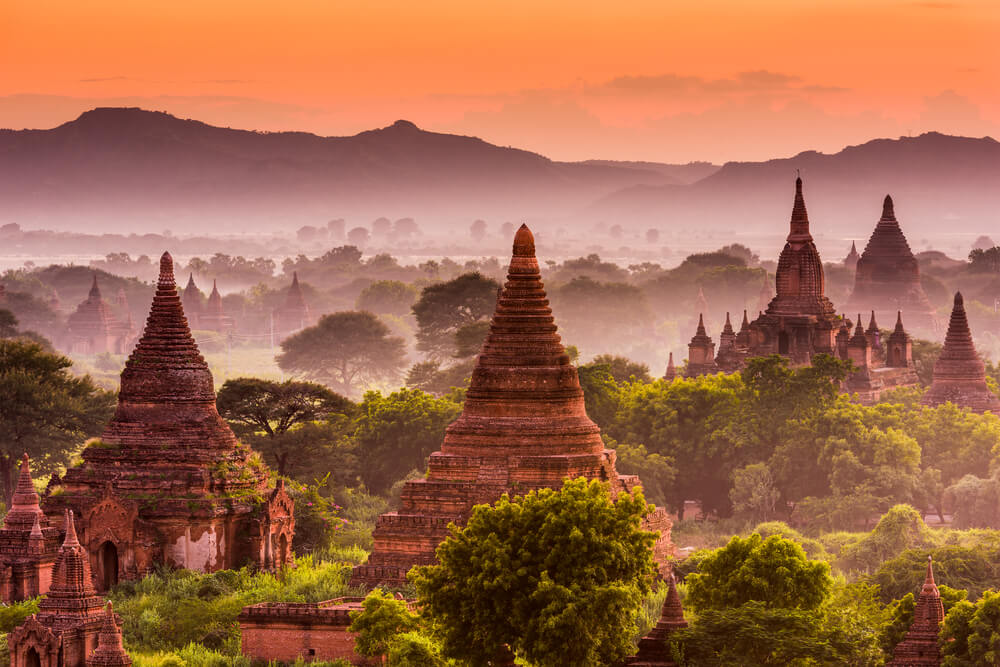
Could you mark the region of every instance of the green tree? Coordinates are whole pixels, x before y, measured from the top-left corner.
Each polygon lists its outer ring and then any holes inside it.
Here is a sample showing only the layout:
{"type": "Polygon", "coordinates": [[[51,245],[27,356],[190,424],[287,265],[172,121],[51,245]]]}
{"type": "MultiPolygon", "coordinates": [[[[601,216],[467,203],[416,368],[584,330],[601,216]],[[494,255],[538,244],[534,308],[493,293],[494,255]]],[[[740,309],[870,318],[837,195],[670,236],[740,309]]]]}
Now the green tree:
{"type": "Polygon", "coordinates": [[[536,666],[617,664],[635,649],[631,642],[643,597],[649,590],[654,568],[651,549],[656,535],[642,530],[639,524],[649,509],[640,492],[622,493],[613,502],[606,484],[580,479],[566,481],[561,490],[545,489],[512,499],[505,495],[494,506],[476,505],[465,529],[452,527],[450,536],[437,550],[439,565],[418,567],[412,575],[421,605],[442,641],[445,656],[475,664],[488,664],[507,646],[520,658],[536,666]]]}
{"type": "Polygon", "coordinates": [[[604,430],[612,424],[618,410],[620,398],[619,388],[612,375],[610,367],[604,364],[586,364],[578,367],[577,371],[581,387],[583,391],[587,415],[604,430]]]}
{"type": "Polygon", "coordinates": [[[419,390],[401,389],[386,396],[378,392],[368,392],[360,406],[355,437],[361,462],[361,475],[364,482],[373,492],[384,493],[398,480],[414,469],[425,470],[428,455],[441,446],[445,429],[461,412],[461,405],[445,398],[436,398],[419,390]]]}
{"type": "Polygon", "coordinates": [[[616,450],[618,472],[625,474],[633,474],[639,476],[645,494],[656,504],[665,505],[673,487],[676,482],[676,469],[672,460],[655,453],[651,453],[642,445],[633,446],[625,444],[619,444],[612,441],[608,445],[616,450]]]}
{"type": "MultiPolygon", "coordinates": [[[[846,570],[856,570],[868,573],[874,572],[881,564],[910,548],[930,546],[932,537],[919,512],[909,505],[896,505],[882,516],[871,533],[841,551],[839,561],[840,567],[846,570]]],[[[923,565],[926,566],[926,556],[923,565]]]]}
{"type": "Polygon", "coordinates": [[[463,389],[469,384],[475,363],[472,359],[462,361],[443,367],[440,361],[430,360],[416,363],[408,371],[405,382],[407,387],[421,390],[439,396],[447,394],[457,387],[463,389]]]}
{"type": "Polygon", "coordinates": [[[343,422],[356,411],[356,405],[322,385],[310,382],[288,380],[284,382],[245,377],[225,381],[217,396],[217,406],[221,415],[229,422],[238,436],[255,447],[281,476],[291,476],[293,466],[299,472],[330,447],[330,443],[318,437],[320,429],[308,429],[310,437],[302,437],[301,427],[322,420],[328,420],[337,415],[344,417],[343,422]]]}
{"type": "Polygon", "coordinates": [[[943,667],[974,667],[1000,664],[1000,593],[987,590],[975,604],[965,601],[957,602],[945,617],[940,637],[942,660],[943,667]]]}
{"type": "Polygon", "coordinates": [[[879,587],[881,599],[886,603],[903,598],[909,592],[918,591],[924,580],[928,555],[932,556],[936,581],[947,581],[953,588],[967,591],[970,596],[977,597],[985,590],[1000,587],[1000,563],[996,549],[983,546],[946,545],[938,547],[911,548],[887,559],[878,566],[869,580],[879,587]]]}
{"type": "Polygon", "coordinates": [[[11,311],[4,309],[0,309],[0,338],[11,338],[17,335],[18,320],[11,311]]]}
{"type": "Polygon", "coordinates": [[[378,280],[362,290],[356,301],[356,309],[381,314],[385,313],[400,316],[404,316],[410,314],[413,304],[417,301],[419,294],[416,287],[397,280],[378,280]]]}
{"type": "Polygon", "coordinates": [[[829,566],[826,562],[809,560],[801,546],[791,540],[775,535],[764,539],[756,533],[744,538],[734,536],[727,545],[714,551],[700,563],[699,572],[688,575],[686,581],[688,588],[686,603],[700,613],[705,610],[734,608],[751,601],[763,603],[765,608],[777,608],[811,610],[818,608],[830,593],[833,584],[829,566]]]}
{"type": "Polygon", "coordinates": [[[398,378],[405,363],[405,344],[402,338],[390,336],[390,329],[372,313],[364,311],[345,311],[322,316],[317,324],[294,334],[281,343],[282,351],[277,357],[278,367],[287,372],[296,373],[308,379],[321,382],[346,395],[354,394],[359,388],[381,381],[391,381],[398,378]]]}
{"type": "Polygon", "coordinates": [[[465,359],[476,356],[481,351],[483,344],[487,337],[490,331],[490,322],[486,320],[481,320],[476,322],[463,325],[455,332],[455,357],[461,359],[465,359]]]}
{"type": "Polygon", "coordinates": [[[653,381],[649,374],[649,368],[646,364],[633,361],[624,356],[607,354],[602,354],[596,356],[589,365],[596,366],[604,365],[608,367],[609,371],[615,382],[620,384],[627,382],[633,377],[638,381],[647,383],[653,381]]]}
{"type": "Polygon", "coordinates": [[[34,474],[52,473],[67,465],[85,438],[99,434],[114,410],[115,395],[97,388],[89,376],[75,377],[70,373],[71,361],[60,355],[48,353],[37,343],[3,338],[0,343],[0,425],[0,478],[8,507],[13,491],[18,462],[23,453],[30,455],[34,474]]]}
{"type": "MultiPolygon", "coordinates": [[[[895,646],[904,639],[914,620],[915,598],[913,592],[908,592],[903,597],[892,602],[887,609],[887,620],[880,634],[880,643],[886,659],[891,658],[895,646]]],[[[965,600],[968,596],[968,592],[964,590],[958,590],[939,584],[938,588],[946,615],[954,605],[965,600]]]]}
{"type": "Polygon", "coordinates": [[[361,655],[371,657],[386,656],[393,641],[400,634],[414,630],[419,627],[419,617],[409,610],[405,601],[394,598],[391,593],[376,589],[364,599],[361,610],[350,612],[351,623],[348,631],[355,633],[355,650],[361,655]]]}
{"type": "Polygon", "coordinates": [[[753,463],[733,472],[733,487],[730,492],[730,496],[735,513],[748,517],[755,523],[770,520],[774,515],[779,494],[769,467],[763,463],[753,463]]]}
{"type": "Polygon", "coordinates": [[[444,358],[454,355],[455,335],[463,326],[477,322],[490,316],[495,308],[499,283],[476,272],[461,275],[449,281],[428,286],[423,289],[419,299],[412,307],[418,325],[417,348],[435,358],[444,358]]]}

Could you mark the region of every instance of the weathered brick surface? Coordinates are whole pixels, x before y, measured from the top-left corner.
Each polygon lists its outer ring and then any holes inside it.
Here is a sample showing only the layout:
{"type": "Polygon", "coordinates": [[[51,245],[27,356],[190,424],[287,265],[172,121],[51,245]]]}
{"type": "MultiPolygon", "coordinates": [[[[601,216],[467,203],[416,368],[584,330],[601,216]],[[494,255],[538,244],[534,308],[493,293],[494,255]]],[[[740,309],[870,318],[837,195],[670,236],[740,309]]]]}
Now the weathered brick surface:
{"type": "Polygon", "coordinates": [[[938,636],[944,617],[943,603],[934,579],[931,559],[928,556],[927,573],[923,586],[915,604],[912,623],[905,637],[894,649],[892,659],[886,663],[886,667],[937,667],[941,665],[941,658],[939,650],[938,636]]]}
{"type": "Polygon", "coordinates": [[[319,603],[264,603],[245,607],[239,615],[242,655],[255,660],[293,662],[300,657],[307,661],[332,661],[338,659],[346,659],[357,665],[379,664],[377,660],[366,659],[355,652],[355,634],[348,631],[351,611],[360,610],[362,598],[340,598],[319,603]]]}
{"type": "Polygon", "coordinates": [[[661,616],[652,630],[639,640],[637,654],[627,659],[625,664],[631,667],[674,667],[676,663],[672,659],[667,641],[672,633],[685,628],[689,625],[683,616],[683,610],[673,575],[667,577],[668,592],[661,609],[661,616]]]}
{"type": "MultiPolygon", "coordinates": [[[[598,426],[587,417],[578,376],[563,348],[541,280],[531,232],[523,225],[516,235],[507,279],[498,298],[489,334],[478,357],[461,416],[448,427],[441,450],[429,456],[427,478],[409,481],[402,490],[400,510],[379,516],[374,532],[374,548],[368,562],[354,569],[353,582],[365,585],[404,583],[406,572],[415,564],[434,563],[434,550],[447,535],[447,523],[465,524],[474,504],[495,502],[504,492],[515,495],[542,488],[560,488],[565,478],[583,477],[608,481],[616,494],[626,488],[626,481],[616,473],[614,451],[605,449],[598,426]]],[[[649,525],[662,533],[655,552],[663,562],[672,550],[669,519],[661,509],[649,516],[649,525]]]]}
{"type": "Polygon", "coordinates": [[[161,259],[159,280],[144,332],[123,369],[117,409],[101,438],[82,452],[83,463],[51,483],[42,506],[55,523],[66,508],[74,509],[80,519],[80,535],[102,591],[121,578],[138,578],[160,563],[202,571],[214,571],[254,563],[266,568],[277,568],[291,559],[290,547],[294,528],[293,504],[280,480],[272,489],[266,469],[235,436],[216,410],[213,378],[191,334],[174,281],[172,260],[166,252],[161,259]]]}
{"type": "Polygon", "coordinates": [[[47,592],[51,583],[52,571],[62,540],[58,529],[49,525],[48,519],[40,508],[38,495],[35,491],[31,477],[29,459],[25,453],[21,463],[19,477],[12,499],[11,507],[0,530],[0,594],[3,602],[8,603],[27,599],[47,592]]]}

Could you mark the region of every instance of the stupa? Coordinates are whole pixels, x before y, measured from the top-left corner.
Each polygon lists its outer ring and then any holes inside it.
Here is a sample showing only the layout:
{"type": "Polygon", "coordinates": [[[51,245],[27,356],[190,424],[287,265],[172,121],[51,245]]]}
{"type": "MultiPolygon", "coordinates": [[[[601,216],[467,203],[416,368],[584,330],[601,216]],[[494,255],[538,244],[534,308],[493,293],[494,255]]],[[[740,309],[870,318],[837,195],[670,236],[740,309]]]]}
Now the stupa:
{"type": "Polygon", "coordinates": [[[103,624],[98,637],[98,644],[96,648],[88,657],[86,663],[87,667],[126,667],[132,664],[132,660],[124,649],[120,625],[113,610],[112,602],[108,601],[106,606],[103,624]]]}
{"type": "Polygon", "coordinates": [[[728,373],[734,372],[740,369],[744,363],[746,350],[740,350],[737,344],[738,339],[738,335],[733,329],[730,319],[730,315],[727,311],[725,324],[722,332],[720,336],[718,351],[715,357],[715,363],[719,370],[728,373]]]}
{"type": "Polygon", "coordinates": [[[185,314],[191,326],[196,329],[200,328],[199,319],[204,307],[204,297],[193,279],[193,273],[189,273],[189,279],[182,293],[181,300],[185,314]]]}
{"type": "Polygon", "coordinates": [[[674,380],[677,376],[676,368],[674,362],[673,355],[672,351],[668,353],[668,360],[665,375],[662,377],[669,382],[674,380]]]}
{"type": "Polygon", "coordinates": [[[938,667],[942,664],[938,641],[938,637],[944,617],[944,607],[934,579],[931,556],[928,556],[927,568],[925,580],[914,607],[913,621],[903,640],[894,648],[892,659],[886,663],[886,667],[938,667]]]}
{"type": "Polygon", "coordinates": [[[671,656],[668,641],[671,634],[687,627],[688,624],[684,617],[682,605],[676,587],[674,578],[672,574],[667,577],[668,592],[661,609],[661,616],[652,630],[639,640],[637,654],[625,660],[628,667],[672,667],[676,665],[671,656]]]}
{"type": "Polygon", "coordinates": [[[96,274],[94,274],[92,284],[87,297],[68,318],[65,347],[70,353],[87,355],[105,353],[124,354],[125,343],[119,334],[120,325],[109,304],[103,299],[96,274]]]}
{"type": "Polygon", "coordinates": [[[294,525],[292,501],[280,480],[271,488],[266,467],[249,448],[239,443],[216,409],[213,378],[190,332],[176,288],[171,257],[164,252],[155,296],[142,336],[122,371],[117,410],[100,439],[90,443],[82,454],[83,461],[50,485],[42,507],[51,518],[61,516],[67,507],[75,510],[80,519],[80,535],[102,591],[124,578],[139,578],[159,563],[201,571],[227,569],[251,563],[264,568],[278,568],[290,561],[294,525]]]}
{"type": "Polygon", "coordinates": [[[950,402],[960,407],[967,408],[980,413],[989,411],[1000,415],[1000,400],[987,386],[985,380],[985,366],[975,349],[968,323],[961,293],[957,292],[954,298],[954,303],[943,348],[934,366],[933,381],[923,400],[924,405],[935,406],[950,402]]]}
{"type": "Polygon", "coordinates": [[[208,298],[207,303],[199,318],[199,328],[210,331],[225,333],[232,331],[235,325],[233,318],[226,314],[223,305],[221,295],[217,287],[217,281],[213,281],[213,288],[208,298]]]}
{"type": "Polygon", "coordinates": [[[903,312],[910,326],[930,330],[936,329],[936,318],[935,313],[921,285],[919,264],[908,244],[894,213],[894,205],[891,196],[885,195],[882,214],[857,264],[854,289],[848,301],[848,309],[862,311],[873,310],[886,319],[899,309],[903,312]]]}
{"type": "Polygon", "coordinates": [[[312,325],[314,321],[309,307],[306,302],[299,283],[297,272],[293,272],[293,279],[282,305],[273,311],[273,333],[277,342],[300,330],[312,325]]]}
{"type": "Polygon", "coordinates": [[[686,377],[696,377],[700,375],[714,374],[720,370],[715,361],[715,343],[707,334],[704,323],[703,317],[700,313],[696,332],[688,346],[688,360],[685,373],[686,377]]]}
{"type": "MultiPolygon", "coordinates": [[[[448,523],[464,524],[475,504],[495,502],[504,492],[516,495],[543,488],[561,488],[564,479],[583,477],[608,481],[614,494],[640,485],[637,477],[617,474],[615,451],[605,449],[598,426],[588,418],[577,373],[563,347],[540,276],[532,232],[523,224],[516,233],[507,279],[499,295],[487,337],[476,362],[461,416],[448,427],[441,449],[431,454],[425,478],[408,481],[402,490],[400,510],[379,516],[374,532],[374,547],[367,563],[355,567],[352,582],[363,585],[401,584],[412,565],[434,563],[436,547],[448,536],[448,523]]],[[[662,564],[671,550],[669,517],[659,508],[646,521],[648,529],[661,531],[654,551],[662,564]]]]}
{"type": "Polygon", "coordinates": [[[95,591],[86,551],[77,539],[73,514],[69,511],[63,523],[66,527],[65,537],[53,570],[52,584],[46,595],[39,603],[39,612],[30,616],[8,636],[11,667],[85,667],[88,657],[98,647],[100,630],[104,624],[104,601],[95,591]]]}
{"type": "Polygon", "coordinates": [[[801,178],[797,178],[789,233],[784,247],[780,255],[776,272],[776,294],[763,314],[750,323],[750,356],[764,356],[777,353],[786,356],[795,364],[807,364],[816,353],[834,353],[834,339],[839,323],[834,307],[825,294],[825,281],[822,263],[810,232],[808,215],[804,201],[801,178]]]}
{"type": "Polygon", "coordinates": [[[49,521],[39,506],[39,497],[32,482],[29,459],[26,453],[22,458],[18,480],[12,499],[11,507],[4,518],[3,526],[0,530],[0,591],[4,604],[28,599],[46,593],[51,585],[53,569],[62,540],[58,529],[49,525],[49,521]]]}
{"type": "Polygon", "coordinates": [[[844,267],[852,273],[856,271],[858,262],[860,257],[857,251],[855,242],[852,239],[851,249],[843,261],[844,267]]]}

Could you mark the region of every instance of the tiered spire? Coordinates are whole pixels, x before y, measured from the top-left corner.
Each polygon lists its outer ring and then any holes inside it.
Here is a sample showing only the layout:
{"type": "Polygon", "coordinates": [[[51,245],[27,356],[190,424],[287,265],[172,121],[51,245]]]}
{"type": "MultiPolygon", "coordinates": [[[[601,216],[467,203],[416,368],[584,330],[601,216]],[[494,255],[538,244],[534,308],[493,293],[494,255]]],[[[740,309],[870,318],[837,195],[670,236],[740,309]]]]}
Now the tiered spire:
{"type": "Polygon", "coordinates": [[[797,177],[795,183],[795,193],[790,223],[790,232],[787,239],[790,242],[800,242],[811,241],[812,239],[809,227],[809,221],[802,190],[802,179],[797,177]]]}
{"type": "Polygon", "coordinates": [[[206,314],[219,316],[223,315],[223,307],[221,295],[217,288],[217,281],[213,279],[213,287],[208,299],[206,310],[206,314]]]}
{"type": "Polygon", "coordinates": [[[942,352],[934,366],[933,383],[924,398],[925,405],[938,405],[948,402],[980,412],[990,411],[1000,414],[1000,399],[990,391],[985,382],[985,366],[975,349],[964,306],[964,301],[960,292],[956,292],[953,308],[942,352]]]}
{"type": "Polygon", "coordinates": [[[117,622],[111,601],[108,601],[105,608],[104,621],[98,637],[98,644],[96,648],[87,659],[86,663],[87,667],[124,667],[132,664],[132,660],[124,649],[121,632],[117,622]]]}
{"type": "Polygon", "coordinates": [[[98,277],[96,273],[94,273],[92,279],[92,285],[89,291],[88,295],[88,299],[96,300],[100,300],[102,296],[98,283],[98,277]]]}
{"type": "Polygon", "coordinates": [[[859,312],[856,322],[855,332],[850,341],[851,346],[866,347],[870,346],[862,321],[861,316],[859,312]]]}
{"type": "Polygon", "coordinates": [[[683,608],[677,591],[674,577],[672,573],[667,579],[668,591],[661,609],[661,616],[653,629],[638,641],[639,652],[627,660],[626,664],[630,667],[671,667],[675,664],[671,656],[668,640],[671,634],[687,627],[688,624],[683,615],[683,608]]]}
{"type": "Polygon", "coordinates": [[[161,258],[157,286],[143,334],[122,371],[118,408],[103,436],[104,441],[120,444],[153,446],[191,444],[203,448],[235,448],[235,436],[217,413],[213,379],[207,364],[200,354],[185,317],[174,279],[172,258],[166,251],[161,258]],[[154,429],[157,442],[151,442],[150,435],[154,429]]]}
{"type": "Polygon", "coordinates": [[[912,624],[904,639],[894,648],[892,660],[887,663],[887,667],[936,667],[942,664],[938,644],[938,636],[944,617],[943,603],[934,579],[931,556],[928,556],[925,580],[915,604],[912,624]]]}
{"type": "Polygon", "coordinates": [[[78,540],[72,510],[67,510],[65,515],[66,535],[53,569],[51,586],[46,597],[39,604],[40,613],[48,612],[77,616],[98,614],[103,604],[94,587],[88,555],[78,540]]]}
{"type": "Polygon", "coordinates": [[[665,374],[664,379],[668,381],[671,381],[676,378],[677,374],[676,369],[674,362],[672,351],[668,353],[668,361],[665,374]]]}
{"type": "Polygon", "coordinates": [[[35,490],[30,471],[30,461],[26,452],[21,461],[18,480],[12,498],[11,508],[4,519],[4,529],[31,530],[34,524],[44,520],[46,527],[48,522],[39,506],[39,495],[35,490]]]}
{"type": "Polygon", "coordinates": [[[855,242],[852,240],[851,248],[843,263],[845,267],[850,271],[855,271],[860,257],[857,251],[855,242]]]}

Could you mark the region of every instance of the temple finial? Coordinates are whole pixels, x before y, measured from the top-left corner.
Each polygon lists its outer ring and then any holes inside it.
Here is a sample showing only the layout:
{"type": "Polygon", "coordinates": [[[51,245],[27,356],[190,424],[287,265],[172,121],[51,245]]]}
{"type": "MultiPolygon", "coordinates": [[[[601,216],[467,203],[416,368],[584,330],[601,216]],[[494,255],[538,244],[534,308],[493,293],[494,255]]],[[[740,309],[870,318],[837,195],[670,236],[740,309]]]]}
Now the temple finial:
{"type": "Polygon", "coordinates": [[[161,287],[171,288],[175,286],[175,282],[173,270],[173,261],[169,252],[164,252],[161,257],[160,262],[160,271],[158,279],[158,286],[161,287]]]}
{"type": "Polygon", "coordinates": [[[535,245],[534,236],[526,224],[522,224],[515,234],[513,245],[513,256],[518,257],[535,257],[535,245]]]}
{"type": "Polygon", "coordinates": [[[883,206],[882,219],[887,220],[895,220],[893,200],[890,195],[887,194],[884,199],[883,206]]]}
{"type": "Polygon", "coordinates": [[[78,539],[75,527],[73,510],[69,509],[65,513],[66,531],[63,547],[79,547],[80,543],[78,539]]]}

